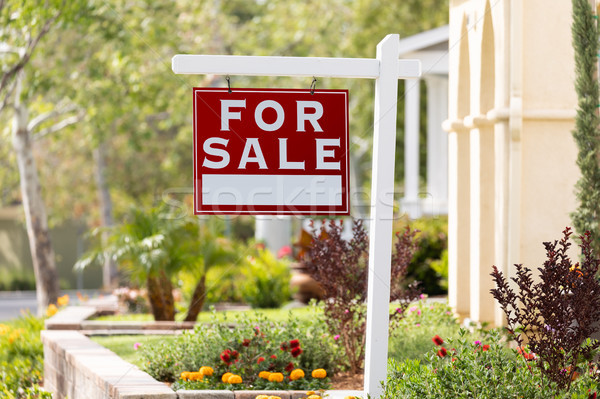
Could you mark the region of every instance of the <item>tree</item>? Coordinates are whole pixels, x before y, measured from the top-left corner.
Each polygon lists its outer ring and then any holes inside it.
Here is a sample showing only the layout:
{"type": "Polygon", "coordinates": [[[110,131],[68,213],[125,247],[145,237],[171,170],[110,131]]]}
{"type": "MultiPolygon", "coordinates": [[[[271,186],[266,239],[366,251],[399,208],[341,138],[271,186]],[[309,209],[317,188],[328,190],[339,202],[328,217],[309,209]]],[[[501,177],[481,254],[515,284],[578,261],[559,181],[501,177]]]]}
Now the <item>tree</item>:
{"type": "Polygon", "coordinates": [[[576,75],[575,88],[578,98],[578,105],[573,136],[579,149],[577,163],[581,171],[581,176],[576,185],[576,193],[579,204],[577,210],[570,215],[577,232],[582,235],[587,231],[592,232],[594,238],[593,247],[596,253],[600,253],[600,139],[598,107],[600,102],[597,64],[598,60],[597,55],[600,49],[597,22],[594,18],[594,13],[588,0],[572,0],[573,8],[573,18],[572,31],[575,60],[576,75]]]}
{"type": "Polygon", "coordinates": [[[78,5],[75,1],[68,4],[64,1],[47,1],[43,8],[32,2],[12,3],[0,2],[0,18],[6,27],[1,30],[0,37],[2,79],[0,83],[0,112],[9,104],[14,110],[13,118],[12,141],[17,160],[20,178],[21,198],[24,207],[27,230],[36,279],[36,289],[39,315],[51,303],[55,302],[58,297],[59,290],[53,249],[49,238],[47,216],[44,202],[41,195],[41,189],[35,161],[33,155],[33,141],[37,139],[65,128],[81,119],[81,114],[69,116],[50,126],[46,123],[77,109],[70,104],[61,103],[54,109],[30,119],[24,87],[26,77],[25,70],[41,40],[57,23],[61,17],[66,18],[72,15],[78,5]],[[32,134],[38,129],[37,136],[32,134]]]}

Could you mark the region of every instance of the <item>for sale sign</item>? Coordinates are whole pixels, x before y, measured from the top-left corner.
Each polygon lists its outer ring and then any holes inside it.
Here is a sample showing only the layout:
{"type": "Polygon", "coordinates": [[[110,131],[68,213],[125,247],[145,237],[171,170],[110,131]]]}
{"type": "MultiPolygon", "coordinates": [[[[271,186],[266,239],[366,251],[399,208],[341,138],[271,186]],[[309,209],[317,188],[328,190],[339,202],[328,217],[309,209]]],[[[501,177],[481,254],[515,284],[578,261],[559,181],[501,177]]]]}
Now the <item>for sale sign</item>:
{"type": "Polygon", "coordinates": [[[230,92],[227,88],[193,88],[194,123],[194,188],[195,214],[254,214],[349,215],[348,164],[348,90],[259,89],[234,89],[230,92]]]}

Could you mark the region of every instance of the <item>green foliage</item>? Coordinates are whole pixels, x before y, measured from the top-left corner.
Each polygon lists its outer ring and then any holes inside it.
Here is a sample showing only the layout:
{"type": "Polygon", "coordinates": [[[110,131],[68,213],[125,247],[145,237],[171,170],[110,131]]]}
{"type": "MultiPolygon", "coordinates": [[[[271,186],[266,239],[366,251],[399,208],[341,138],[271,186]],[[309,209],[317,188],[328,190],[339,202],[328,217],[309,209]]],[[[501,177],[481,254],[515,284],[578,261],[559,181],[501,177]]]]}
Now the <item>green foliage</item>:
{"type": "Polygon", "coordinates": [[[431,338],[435,335],[439,335],[445,337],[457,337],[460,329],[458,321],[454,315],[451,308],[446,304],[422,300],[417,303],[412,304],[405,312],[405,317],[395,321],[393,327],[390,331],[389,345],[388,347],[389,357],[401,361],[407,359],[411,359],[418,360],[422,362],[429,362],[426,354],[431,347],[431,338]]]}
{"type": "Polygon", "coordinates": [[[586,398],[597,390],[597,384],[593,379],[596,370],[585,365],[579,377],[573,383],[570,391],[558,391],[553,387],[543,382],[542,375],[538,369],[530,366],[528,361],[514,350],[505,348],[498,331],[492,331],[486,339],[477,340],[465,330],[461,330],[459,339],[449,339],[438,347],[433,344],[428,356],[430,364],[424,364],[418,360],[390,361],[390,370],[385,388],[384,397],[388,399],[403,398],[509,398],[586,398]]]}
{"type": "Polygon", "coordinates": [[[226,303],[241,303],[243,300],[242,292],[239,288],[242,284],[243,278],[241,272],[241,265],[235,264],[228,265],[216,266],[208,269],[206,276],[206,283],[207,287],[206,302],[207,304],[226,303]]]}
{"type": "Polygon", "coordinates": [[[576,185],[576,193],[579,204],[576,211],[571,214],[572,221],[578,233],[583,234],[587,231],[592,232],[594,237],[594,248],[596,253],[600,253],[600,209],[598,205],[600,201],[600,138],[598,108],[600,101],[598,78],[597,55],[600,51],[599,32],[591,5],[588,0],[572,0],[573,8],[572,38],[575,55],[575,88],[578,98],[578,107],[575,121],[576,126],[572,133],[579,149],[577,164],[581,171],[581,176],[576,185]]]}
{"type": "Polygon", "coordinates": [[[37,385],[42,380],[43,366],[43,348],[40,337],[40,332],[44,326],[44,320],[28,313],[15,320],[5,324],[0,324],[0,398],[50,398],[49,394],[40,391],[37,385]]]}
{"type": "Polygon", "coordinates": [[[247,257],[241,269],[243,277],[240,286],[240,291],[245,302],[249,304],[254,308],[276,308],[281,306],[291,299],[290,286],[289,284],[291,276],[289,262],[285,259],[278,259],[269,251],[265,249],[258,249],[256,253],[247,257]]]}
{"type": "Polygon", "coordinates": [[[8,291],[31,290],[35,290],[35,277],[33,273],[20,269],[5,268],[0,276],[0,291],[8,291]]]}
{"type": "Polygon", "coordinates": [[[172,341],[142,346],[141,351],[143,369],[154,377],[163,381],[176,381],[184,371],[196,371],[203,366],[211,366],[219,378],[226,372],[233,372],[242,376],[244,381],[251,384],[258,378],[258,373],[263,370],[277,371],[290,375],[285,369],[291,362],[293,367],[303,369],[308,376],[314,368],[324,368],[330,375],[334,370],[338,361],[335,356],[334,339],[328,334],[325,324],[319,319],[320,313],[314,308],[314,317],[309,321],[296,319],[291,313],[285,322],[273,322],[258,314],[251,317],[241,315],[232,323],[219,321],[215,318],[213,323],[206,325],[198,325],[193,332],[186,332],[172,341]],[[298,340],[301,353],[294,355],[289,345],[291,340],[298,340]],[[280,346],[284,343],[288,344],[287,350],[282,350],[280,346]],[[228,356],[224,356],[227,350],[228,356]]]}
{"type": "Polygon", "coordinates": [[[447,229],[447,217],[437,217],[433,218],[426,217],[410,221],[403,219],[398,220],[394,226],[394,231],[402,231],[407,226],[419,231],[416,237],[418,247],[408,268],[407,281],[419,281],[421,290],[429,295],[442,295],[447,293],[448,264],[447,251],[448,232],[447,229]]]}

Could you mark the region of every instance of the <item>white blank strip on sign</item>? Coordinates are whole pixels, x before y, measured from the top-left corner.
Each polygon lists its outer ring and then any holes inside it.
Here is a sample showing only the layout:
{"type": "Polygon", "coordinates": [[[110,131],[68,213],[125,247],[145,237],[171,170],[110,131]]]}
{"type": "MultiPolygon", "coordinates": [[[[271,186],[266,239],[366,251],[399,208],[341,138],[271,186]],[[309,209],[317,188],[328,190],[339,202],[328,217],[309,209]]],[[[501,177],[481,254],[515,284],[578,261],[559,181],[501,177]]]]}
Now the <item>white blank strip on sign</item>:
{"type": "Polygon", "coordinates": [[[280,205],[303,206],[337,206],[342,205],[342,185],[341,176],[327,175],[204,175],[202,177],[202,203],[206,205],[280,205]]]}

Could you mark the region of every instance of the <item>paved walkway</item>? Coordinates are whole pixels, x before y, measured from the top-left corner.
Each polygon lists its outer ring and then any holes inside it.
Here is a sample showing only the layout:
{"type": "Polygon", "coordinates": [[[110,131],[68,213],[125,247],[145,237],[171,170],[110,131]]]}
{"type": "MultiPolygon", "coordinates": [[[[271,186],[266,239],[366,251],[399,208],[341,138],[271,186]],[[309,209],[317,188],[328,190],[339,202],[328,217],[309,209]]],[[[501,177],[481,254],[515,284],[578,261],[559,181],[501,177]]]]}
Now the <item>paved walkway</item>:
{"type": "MultiPolygon", "coordinates": [[[[7,321],[20,316],[22,312],[29,311],[35,315],[37,308],[36,295],[35,291],[0,291],[0,321],[7,321]]],[[[61,293],[69,295],[71,304],[79,304],[76,290],[68,290],[61,293]]],[[[100,292],[97,290],[81,290],[81,295],[88,295],[90,299],[98,296],[100,292]]]]}

